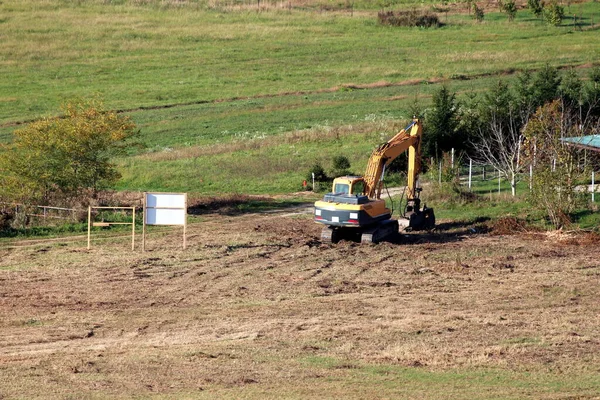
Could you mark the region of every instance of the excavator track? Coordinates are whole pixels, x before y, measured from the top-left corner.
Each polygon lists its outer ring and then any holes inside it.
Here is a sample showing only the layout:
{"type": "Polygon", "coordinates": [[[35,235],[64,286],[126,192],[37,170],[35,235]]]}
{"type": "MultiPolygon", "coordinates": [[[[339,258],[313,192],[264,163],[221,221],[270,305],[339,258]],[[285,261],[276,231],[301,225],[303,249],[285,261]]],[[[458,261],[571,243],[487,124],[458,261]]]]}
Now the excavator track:
{"type": "Polygon", "coordinates": [[[356,241],[360,238],[360,243],[378,243],[390,238],[399,232],[399,225],[397,220],[390,219],[383,222],[376,226],[362,230],[354,228],[332,227],[328,226],[323,228],[321,232],[321,243],[336,243],[340,241],[340,239],[346,239],[356,241]]]}
{"type": "Polygon", "coordinates": [[[397,220],[387,220],[375,227],[364,231],[361,235],[361,243],[378,243],[398,233],[399,231],[399,225],[397,220]]]}
{"type": "Polygon", "coordinates": [[[321,242],[324,243],[337,243],[339,240],[339,233],[337,228],[331,227],[324,227],[321,232],[321,242]]]}

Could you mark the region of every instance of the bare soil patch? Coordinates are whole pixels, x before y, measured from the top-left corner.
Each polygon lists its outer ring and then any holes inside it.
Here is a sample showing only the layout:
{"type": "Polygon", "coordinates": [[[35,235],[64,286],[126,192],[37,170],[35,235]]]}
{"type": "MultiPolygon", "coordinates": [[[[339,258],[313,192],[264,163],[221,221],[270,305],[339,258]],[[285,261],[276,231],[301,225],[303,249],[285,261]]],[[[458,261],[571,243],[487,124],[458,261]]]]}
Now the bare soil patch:
{"type": "Polygon", "coordinates": [[[127,242],[117,240],[101,243],[88,250],[83,242],[60,245],[55,243],[0,251],[0,398],[95,398],[99,397],[238,398],[594,398],[600,389],[600,309],[599,296],[600,260],[584,239],[576,243],[549,235],[481,234],[477,227],[450,224],[437,233],[404,235],[395,242],[369,246],[346,242],[331,246],[318,241],[320,228],[308,216],[279,214],[236,215],[202,214],[200,222],[189,225],[188,250],[181,250],[180,229],[151,231],[146,252],[129,252],[127,242]]]}

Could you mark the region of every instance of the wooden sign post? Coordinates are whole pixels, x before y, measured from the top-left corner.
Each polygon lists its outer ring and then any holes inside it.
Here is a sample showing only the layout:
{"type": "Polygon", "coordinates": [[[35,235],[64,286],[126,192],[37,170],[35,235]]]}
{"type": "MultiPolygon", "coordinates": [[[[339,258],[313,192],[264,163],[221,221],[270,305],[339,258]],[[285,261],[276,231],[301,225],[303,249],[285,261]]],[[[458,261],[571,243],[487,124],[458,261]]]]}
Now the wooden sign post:
{"type": "Polygon", "coordinates": [[[91,247],[91,230],[92,226],[97,227],[104,227],[112,225],[132,225],[132,241],[131,243],[133,252],[135,245],[135,207],[96,207],[88,206],[88,225],[87,248],[90,249],[91,247]],[[131,210],[132,216],[132,222],[107,222],[103,221],[99,222],[94,222],[92,219],[92,210],[96,210],[98,209],[125,210],[131,210]]]}

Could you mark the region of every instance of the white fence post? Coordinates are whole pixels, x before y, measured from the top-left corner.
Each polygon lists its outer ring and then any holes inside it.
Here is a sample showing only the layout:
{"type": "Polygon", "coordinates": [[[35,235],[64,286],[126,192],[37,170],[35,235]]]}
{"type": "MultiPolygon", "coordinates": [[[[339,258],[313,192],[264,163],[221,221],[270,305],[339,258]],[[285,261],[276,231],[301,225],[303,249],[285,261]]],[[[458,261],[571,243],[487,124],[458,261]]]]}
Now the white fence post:
{"type": "Polygon", "coordinates": [[[595,171],[592,171],[592,184],[591,188],[592,192],[592,202],[595,202],[595,171]]]}
{"type": "Polygon", "coordinates": [[[501,186],[501,174],[499,169],[498,171],[498,194],[500,194],[501,186]]]}
{"type": "Polygon", "coordinates": [[[471,190],[472,186],[472,159],[469,159],[469,169],[468,186],[469,190],[471,190]]]}
{"type": "Polygon", "coordinates": [[[529,178],[529,188],[531,192],[533,188],[533,164],[530,164],[529,178]]]}

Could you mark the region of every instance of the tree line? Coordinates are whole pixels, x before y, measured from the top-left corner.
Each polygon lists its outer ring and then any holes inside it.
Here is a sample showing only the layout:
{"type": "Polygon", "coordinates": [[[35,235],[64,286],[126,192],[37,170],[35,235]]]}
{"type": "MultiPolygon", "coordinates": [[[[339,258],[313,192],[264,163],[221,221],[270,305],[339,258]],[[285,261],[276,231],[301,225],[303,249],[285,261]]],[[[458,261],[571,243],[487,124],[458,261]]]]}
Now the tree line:
{"type": "Polygon", "coordinates": [[[576,137],[600,133],[600,67],[592,68],[585,80],[573,68],[561,74],[557,68],[547,65],[534,73],[527,71],[520,73],[513,83],[498,81],[493,87],[481,94],[468,93],[460,99],[445,85],[433,94],[432,107],[424,112],[424,157],[439,160],[453,148],[464,156],[484,164],[490,164],[509,180],[513,196],[520,174],[529,171],[536,173],[531,197],[536,204],[543,203],[554,225],[561,226],[567,221],[568,215],[576,205],[576,187],[586,169],[598,167],[598,156],[567,146],[561,139],[568,137],[576,137]]]}

